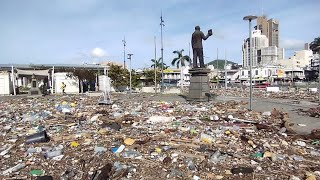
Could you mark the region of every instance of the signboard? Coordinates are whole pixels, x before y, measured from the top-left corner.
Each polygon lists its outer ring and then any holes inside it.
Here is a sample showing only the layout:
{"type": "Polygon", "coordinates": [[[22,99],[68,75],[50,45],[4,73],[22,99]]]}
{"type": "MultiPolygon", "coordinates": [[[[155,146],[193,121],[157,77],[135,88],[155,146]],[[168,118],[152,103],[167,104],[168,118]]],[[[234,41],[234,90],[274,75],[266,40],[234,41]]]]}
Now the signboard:
{"type": "Polygon", "coordinates": [[[275,71],[277,72],[276,73],[278,77],[285,77],[285,71],[283,69],[279,69],[275,71]]]}

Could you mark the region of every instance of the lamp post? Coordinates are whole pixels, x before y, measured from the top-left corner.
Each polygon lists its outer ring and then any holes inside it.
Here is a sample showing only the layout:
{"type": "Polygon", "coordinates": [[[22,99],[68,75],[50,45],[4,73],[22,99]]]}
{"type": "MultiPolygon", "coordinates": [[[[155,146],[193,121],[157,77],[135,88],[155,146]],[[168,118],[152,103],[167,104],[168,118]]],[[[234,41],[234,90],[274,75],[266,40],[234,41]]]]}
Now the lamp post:
{"type": "Polygon", "coordinates": [[[126,60],[125,55],[126,54],[125,49],[126,45],[125,36],[123,40],[122,40],[124,48],[124,64],[123,68],[125,69],[125,58],[126,60]]]}
{"type": "Polygon", "coordinates": [[[317,46],[315,49],[315,51],[318,51],[318,88],[317,88],[319,95],[318,93],[319,104],[320,106],[320,46],[317,46]]]}
{"type": "Polygon", "coordinates": [[[225,51],[225,62],[224,66],[225,74],[225,92],[226,94],[227,86],[227,57],[226,48],[225,51]]]}
{"type": "Polygon", "coordinates": [[[163,32],[162,30],[164,26],[164,21],[162,17],[162,11],[161,14],[161,18],[160,16],[161,24],[160,22],[161,30],[161,91],[162,93],[164,89],[163,85],[164,87],[164,83],[163,70],[163,35],[162,31],[163,32]]]}
{"type": "Polygon", "coordinates": [[[249,103],[249,110],[252,110],[252,53],[251,51],[252,47],[251,49],[252,43],[250,42],[251,40],[251,21],[257,18],[257,16],[249,15],[250,16],[246,16],[242,19],[248,21],[249,21],[249,59],[248,57],[249,61],[249,65],[250,77],[250,88],[249,92],[250,90],[249,103]]]}
{"type": "Polygon", "coordinates": [[[131,56],[134,54],[128,54],[129,64],[130,68],[129,73],[130,89],[130,95],[132,92],[132,77],[131,70],[132,72],[131,67],[131,56]]]}
{"type": "Polygon", "coordinates": [[[157,62],[156,49],[156,36],[154,36],[154,39],[155,51],[154,66],[154,71],[155,85],[155,94],[157,94],[157,67],[156,66],[157,62]]]}

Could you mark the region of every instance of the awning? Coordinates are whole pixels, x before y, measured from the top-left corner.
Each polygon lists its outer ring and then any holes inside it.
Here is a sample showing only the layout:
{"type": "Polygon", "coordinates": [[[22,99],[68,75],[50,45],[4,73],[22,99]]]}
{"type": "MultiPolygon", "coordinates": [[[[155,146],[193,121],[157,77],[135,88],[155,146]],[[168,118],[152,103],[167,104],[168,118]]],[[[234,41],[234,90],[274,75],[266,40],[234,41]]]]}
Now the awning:
{"type": "Polygon", "coordinates": [[[17,74],[20,75],[30,75],[32,76],[33,74],[37,76],[48,76],[49,69],[47,70],[25,70],[17,69],[17,74]]]}

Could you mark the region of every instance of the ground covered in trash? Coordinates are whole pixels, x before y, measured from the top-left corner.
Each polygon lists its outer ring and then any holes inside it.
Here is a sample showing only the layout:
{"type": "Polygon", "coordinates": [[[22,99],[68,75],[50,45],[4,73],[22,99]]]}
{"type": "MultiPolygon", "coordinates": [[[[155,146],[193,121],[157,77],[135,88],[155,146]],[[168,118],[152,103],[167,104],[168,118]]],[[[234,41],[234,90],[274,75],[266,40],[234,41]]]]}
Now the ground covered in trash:
{"type": "MultiPolygon", "coordinates": [[[[305,90],[299,90],[272,92],[267,92],[266,89],[253,89],[252,93],[254,98],[255,97],[261,98],[276,99],[285,99],[296,100],[295,104],[301,102],[299,101],[319,102],[319,95],[317,92],[313,92],[305,90]]],[[[220,95],[232,96],[239,97],[249,97],[249,88],[228,88],[227,90],[223,89],[214,89],[211,91],[215,94],[220,95]]]]}
{"type": "Polygon", "coordinates": [[[234,101],[220,102],[189,103],[184,101],[165,101],[175,97],[167,97],[162,101],[154,101],[150,99],[150,95],[138,95],[136,99],[124,94],[113,94],[114,105],[98,105],[98,97],[92,97],[85,95],[77,95],[34,97],[2,98],[0,105],[0,159],[1,163],[0,172],[0,179],[196,179],[306,179],[310,180],[320,178],[320,131],[316,130],[309,135],[299,135],[291,134],[286,128],[287,120],[291,118],[286,113],[275,109],[270,112],[247,111],[247,103],[234,101]]]}

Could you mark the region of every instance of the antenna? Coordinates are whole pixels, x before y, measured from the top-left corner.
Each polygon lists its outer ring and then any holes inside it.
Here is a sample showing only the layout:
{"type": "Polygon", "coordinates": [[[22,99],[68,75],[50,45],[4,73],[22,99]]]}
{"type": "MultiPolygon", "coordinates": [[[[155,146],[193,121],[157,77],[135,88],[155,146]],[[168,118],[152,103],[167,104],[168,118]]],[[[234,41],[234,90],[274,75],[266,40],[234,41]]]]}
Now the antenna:
{"type": "Polygon", "coordinates": [[[262,17],[264,14],[263,4],[262,1],[264,0],[260,0],[261,10],[262,15],[261,13],[262,17]]]}

